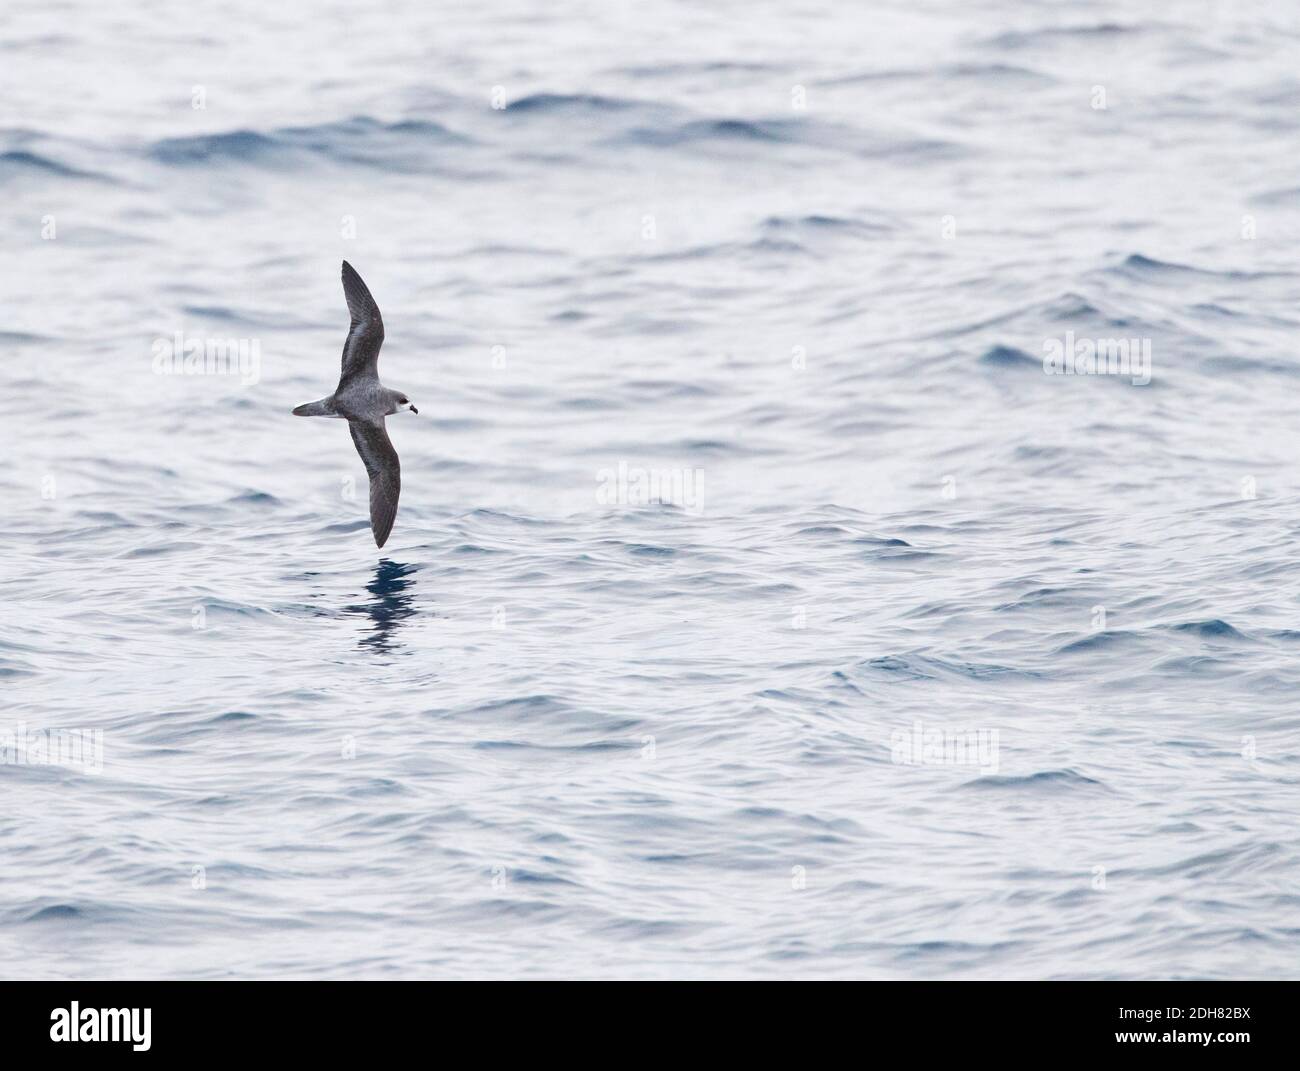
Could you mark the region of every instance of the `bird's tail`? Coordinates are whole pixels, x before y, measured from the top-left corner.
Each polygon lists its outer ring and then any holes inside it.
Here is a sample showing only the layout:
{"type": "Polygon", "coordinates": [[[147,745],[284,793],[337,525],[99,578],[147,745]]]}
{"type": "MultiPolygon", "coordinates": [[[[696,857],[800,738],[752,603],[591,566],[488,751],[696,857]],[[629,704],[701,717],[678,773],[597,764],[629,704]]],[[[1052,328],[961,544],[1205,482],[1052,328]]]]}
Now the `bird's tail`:
{"type": "Polygon", "coordinates": [[[302,404],[292,410],[293,415],[302,416],[337,416],[330,398],[302,404]]]}

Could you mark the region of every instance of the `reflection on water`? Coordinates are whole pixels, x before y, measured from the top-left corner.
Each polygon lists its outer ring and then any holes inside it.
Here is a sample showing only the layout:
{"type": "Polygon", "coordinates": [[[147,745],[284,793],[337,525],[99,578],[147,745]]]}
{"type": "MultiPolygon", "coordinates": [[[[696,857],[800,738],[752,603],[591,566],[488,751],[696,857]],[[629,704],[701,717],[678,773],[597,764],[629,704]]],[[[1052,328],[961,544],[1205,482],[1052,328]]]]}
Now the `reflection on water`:
{"type": "Polygon", "coordinates": [[[387,653],[395,646],[392,635],[402,621],[416,613],[413,603],[413,596],[406,591],[414,582],[406,578],[418,570],[416,566],[382,559],[376,569],[374,578],[365,587],[374,597],[368,602],[345,607],[345,612],[365,615],[371,618],[373,624],[363,631],[358,645],[370,648],[387,653]]]}

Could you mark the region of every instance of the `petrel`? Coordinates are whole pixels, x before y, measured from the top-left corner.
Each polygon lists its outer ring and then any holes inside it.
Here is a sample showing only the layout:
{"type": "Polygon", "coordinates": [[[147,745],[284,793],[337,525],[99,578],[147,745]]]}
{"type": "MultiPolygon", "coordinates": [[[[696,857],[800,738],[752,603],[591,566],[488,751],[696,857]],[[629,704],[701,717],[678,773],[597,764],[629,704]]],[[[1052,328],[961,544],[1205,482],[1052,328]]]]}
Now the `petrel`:
{"type": "Polygon", "coordinates": [[[378,378],[377,361],[385,335],[380,311],[365,283],[348,262],[342,261],[342,281],[350,318],[350,328],[343,348],[341,377],[333,395],[293,408],[293,415],[342,418],[348,421],[352,439],[368,473],[371,529],[378,548],[385,544],[393,526],[400,493],[400,463],[385,426],[385,417],[406,410],[419,413],[404,393],[384,387],[378,378]]]}

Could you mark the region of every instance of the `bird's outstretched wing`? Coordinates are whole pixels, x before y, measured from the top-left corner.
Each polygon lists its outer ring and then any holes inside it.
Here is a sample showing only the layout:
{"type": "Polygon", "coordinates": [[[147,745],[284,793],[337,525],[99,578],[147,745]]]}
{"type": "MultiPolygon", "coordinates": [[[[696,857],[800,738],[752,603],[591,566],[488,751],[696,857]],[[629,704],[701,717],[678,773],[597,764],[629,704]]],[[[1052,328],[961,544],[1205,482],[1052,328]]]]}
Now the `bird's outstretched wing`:
{"type": "Polygon", "coordinates": [[[394,523],[400,492],[400,463],[381,416],[377,422],[349,421],[349,427],[355,446],[369,475],[369,501],[372,532],[377,546],[382,547],[388,538],[394,523]]]}
{"type": "Polygon", "coordinates": [[[350,316],[350,329],[343,349],[341,375],[338,387],[358,377],[378,379],[377,364],[379,352],[384,339],[384,329],[379,309],[364,282],[348,262],[342,262],[342,282],[350,316]]]}

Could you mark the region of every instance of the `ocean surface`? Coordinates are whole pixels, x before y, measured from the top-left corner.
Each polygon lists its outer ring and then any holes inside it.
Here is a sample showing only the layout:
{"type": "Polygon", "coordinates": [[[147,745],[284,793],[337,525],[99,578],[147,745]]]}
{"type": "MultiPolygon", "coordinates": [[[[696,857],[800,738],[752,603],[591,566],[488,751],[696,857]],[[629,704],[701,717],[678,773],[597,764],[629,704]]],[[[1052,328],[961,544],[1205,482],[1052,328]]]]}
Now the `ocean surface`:
{"type": "Polygon", "coordinates": [[[1300,972],[1300,13],[1285,3],[518,3],[104,5],[79,2],[6,7],[0,23],[0,967],[4,977],[349,978],[1279,978],[1300,972]],[[289,415],[334,388],[347,319],[338,273],[345,257],[370,284],[388,328],[379,371],[421,409],[387,421],[405,476],[396,529],[381,552],[369,535],[364,470],[341,423],[289,415]],[[1091,348],[1132,363],[1059,375],[1046,359],[1091,348]]]}

